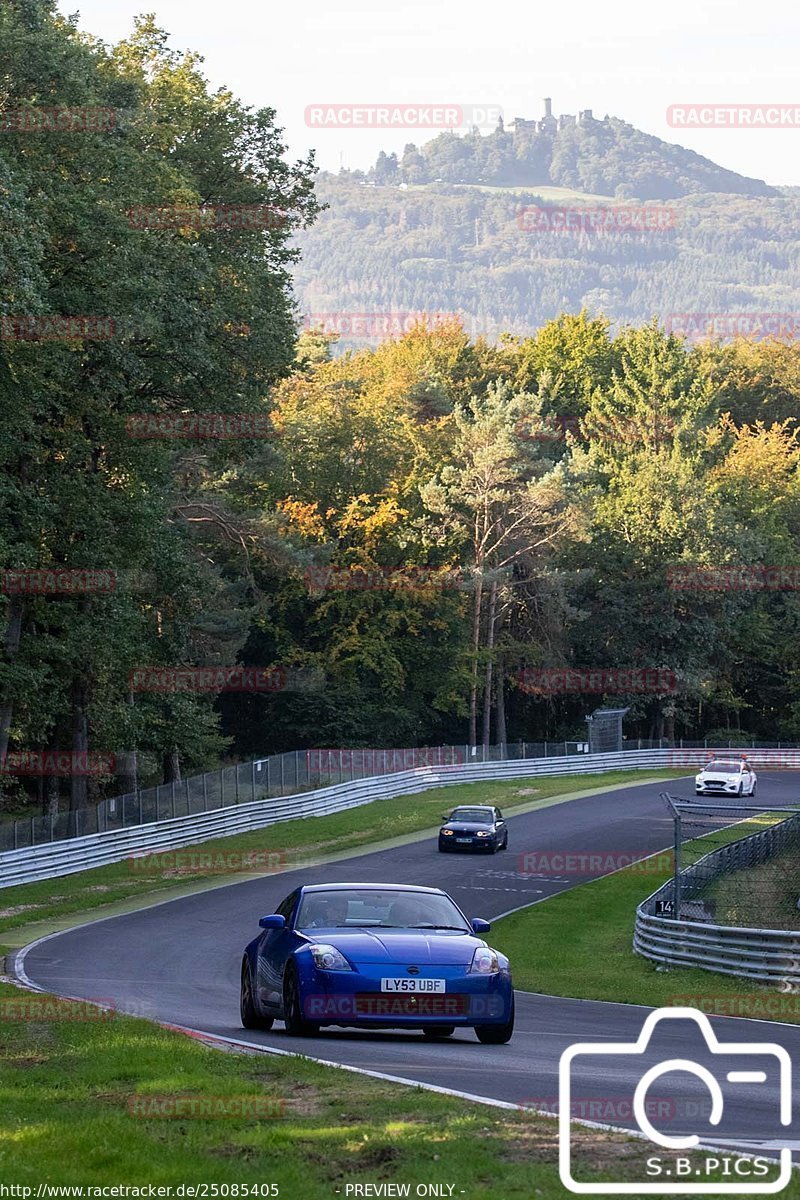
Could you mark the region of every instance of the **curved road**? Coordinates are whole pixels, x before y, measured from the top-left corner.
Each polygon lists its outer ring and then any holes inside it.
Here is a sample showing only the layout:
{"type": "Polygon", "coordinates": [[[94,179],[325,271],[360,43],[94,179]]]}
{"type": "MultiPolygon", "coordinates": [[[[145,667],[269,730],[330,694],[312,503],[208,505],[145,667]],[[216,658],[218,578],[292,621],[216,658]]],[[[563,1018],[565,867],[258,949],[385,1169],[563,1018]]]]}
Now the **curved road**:
{"type": "MultiPolygon", "coordinates": [[[[470,1030],[459,1031],[449,1042],[429,1043],[418,1032],[374,1033],[332,1030],[302,1041],[286,1037],[279,1022],[271,1033],[242,1031],[238,1017],[238,982],[242,948],[257,931],[258,917],[271,911],[301,881],[405,882],[443,887],[469,915],[490,919],[558,893],[590,877],[543,872],[531,875],[521,870],[524,853],[644,856],[672,844],[672,820],[657,795],[664,785],[650,783],[567,802],[509,818],[510,849],[493,857],[438,854],[435,839],[357,856],[352,859],[227,886],[88,925],[47,938],[18,953],[15,969],[35,986],[60,995],[111,1002],[118,1010],[269,1049],[298,1052],[325,1060],[498,1101],[553,1109],[558,1091],[558,1061],[563,1050],[574,1041],[634,1042],[648,1010],[638,1006],[517,993],[517,1028],[509,1046],[481,1046],[470,1030]]],[[[672,1021],[659,1026],[651,1051],[633,1062],[577,1059],[572,1114],[612,1125],[632,1126],[629,1101],[644,1067],[669,1058],[689,1056],[715,1070],[727,1098],[722,1125],[708,1124],[708,1091],[698,1078],[683,1072],[663,1076],[649,1091],[653,1121],[666,1134],[698,1133],[707,1144],[775,1150],[782,1135],[777,1118],[778,1064],[766,1053],[753,1062],[768,1075],[765,1083],[726,1082],[724,1076],[731,1064],[705,1051],[692,1022],[672,1021]]],[[[714,1030],[721,1041],[778,1042],[800,1062],[800,1027],[730,1018],[713,1019],[714,1030]]],[[[773,806],[797,803],[798,790],[793,773],[762,773],[758,801],[773,806]]],[[[787,1132],[794,1149],[800,1149],[800,1121],[787,1132]]],[[[681,780],[674,789],[691,796],[689,784],[681,780]]],[[[715,976],[709,974],[706,992],[713,993],[715,976]]]]}

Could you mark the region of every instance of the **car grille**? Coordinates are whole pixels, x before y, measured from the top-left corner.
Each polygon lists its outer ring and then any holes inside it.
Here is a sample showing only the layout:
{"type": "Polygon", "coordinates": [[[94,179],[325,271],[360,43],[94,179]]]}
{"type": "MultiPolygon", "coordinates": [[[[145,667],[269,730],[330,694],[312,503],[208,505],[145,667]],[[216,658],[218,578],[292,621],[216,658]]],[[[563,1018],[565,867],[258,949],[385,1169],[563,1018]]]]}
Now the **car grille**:
{"type": "Polygon", "coordinates": [[[402,995],[388,995],[380,993],[356,993],[355,998],[356,1015],[365,1016],[385,1016],[406,1017],[429,1016],[462,1016],[468,1013],[468,997],[460,994],[402,995]]]}

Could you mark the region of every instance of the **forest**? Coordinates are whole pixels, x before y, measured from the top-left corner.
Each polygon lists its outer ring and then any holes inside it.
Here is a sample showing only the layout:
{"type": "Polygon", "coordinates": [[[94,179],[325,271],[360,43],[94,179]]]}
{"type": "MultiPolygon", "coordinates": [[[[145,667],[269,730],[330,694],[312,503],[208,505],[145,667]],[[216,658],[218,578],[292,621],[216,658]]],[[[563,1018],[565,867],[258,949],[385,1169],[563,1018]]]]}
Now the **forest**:
{"type": "MultiPolygon", "coordinates": [[[[620,326],[554,292],[549,320],[488,339],[453,316],[437,317],[439,294],[420,291],[421,318],[403,336],[344,353],[326,330],[304,321],[291,292],[303,232],[320,217],[313,159],[288,164],[274,111],[246,109],[227,90],[211,92],[195,56],[175,53],[149,17],[111,50],[82,35],[45,0],[14,0],[0,9],[3,112],[98,108],[116,115],[106,128],[50,127],[6,119],[0,157],[0,814],[13,815],[34,804],[85,806],[97,797],[288,749],[416,746],[581,737],[587,712],[607,701],[630,707],[628,732],[644,737],[746,736],[800,741],[798,595],[800,351],[792,339],[686,341],[654,318],[620,326]],[[60,771],[63,755],[97,757],[96,772],[60,771]],[[235,209],[274,215],[270,220],[231,220],[235,209]]],[[[709,211],[706,237],[725,237],[709,211]]],[[[375,249],[364,233],[364,264],[375,249]]]]}

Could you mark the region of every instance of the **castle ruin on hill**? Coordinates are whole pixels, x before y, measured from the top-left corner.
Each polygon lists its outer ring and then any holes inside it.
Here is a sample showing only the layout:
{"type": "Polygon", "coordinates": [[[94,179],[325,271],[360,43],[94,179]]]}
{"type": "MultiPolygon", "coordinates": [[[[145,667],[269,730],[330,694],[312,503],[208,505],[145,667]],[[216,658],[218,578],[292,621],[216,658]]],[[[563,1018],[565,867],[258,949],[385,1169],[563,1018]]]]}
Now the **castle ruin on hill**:
{"type": "MultiPolygon", "coordinates": [[[[552,134],[562,129],[579,124],[590,124],[595,120],[591,109],[581,110],[576,116],[571,114],[561,114],[556,118],[552,112],[552,98],[544,98],[545,114],[540,120],[517,117],[510,123],[511,131],[515,134],[523,132],[545,133],[552,134]]],[[[504,132],[504,125],[501,117],[497,129],[504,132]]]]}

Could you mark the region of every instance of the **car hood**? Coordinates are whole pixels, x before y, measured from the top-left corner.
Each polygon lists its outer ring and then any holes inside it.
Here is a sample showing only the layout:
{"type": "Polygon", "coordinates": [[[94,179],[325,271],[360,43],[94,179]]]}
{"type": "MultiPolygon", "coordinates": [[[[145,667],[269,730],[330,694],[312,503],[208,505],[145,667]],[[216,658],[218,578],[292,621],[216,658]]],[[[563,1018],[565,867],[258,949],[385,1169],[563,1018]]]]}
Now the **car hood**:
{"type": "Polygon", "coordinates": [[[445,822],[441,828],[449,829],[456,833],[473,833],[482,830],[491,833],[493,827],[484,823],[470,822],[445,822]]]}
{"type": "Polygon", "coordinates": [[[322,930],[316,931],[311,940],[336,946],[352,963],[398,963],[404,965],[468,965],[472,960],[476,948],[486,944],[482,939],[473,935],[450,932],[403,930],[361,930],[343,931],[334,929],[327,933],[322,930]]]}
{"type": "Polygon", "coordinates": [[[727,781],[734,781],[743,777],[737,772],[727,772],[708,769],[704,769],[699,772],[700,776],[704,778],[723,779],[727,781]]]}

